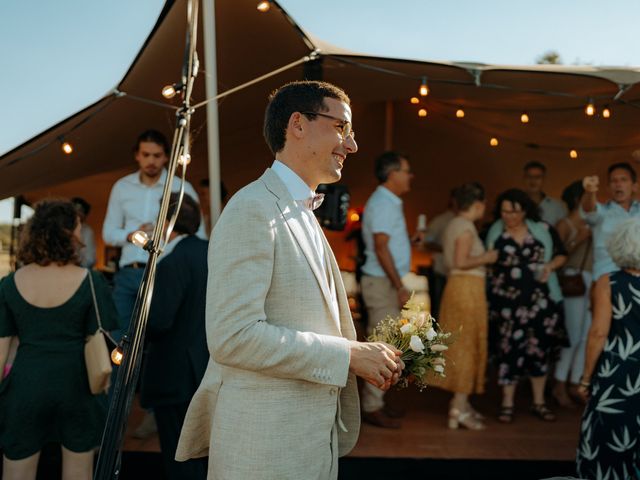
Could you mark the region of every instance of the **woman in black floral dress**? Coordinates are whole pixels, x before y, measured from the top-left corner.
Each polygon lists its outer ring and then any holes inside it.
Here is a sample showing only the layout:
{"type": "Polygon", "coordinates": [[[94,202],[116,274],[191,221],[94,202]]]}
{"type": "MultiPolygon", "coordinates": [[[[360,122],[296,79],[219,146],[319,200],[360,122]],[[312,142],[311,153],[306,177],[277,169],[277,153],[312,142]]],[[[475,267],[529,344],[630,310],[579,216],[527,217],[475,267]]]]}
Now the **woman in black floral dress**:
{"type": "Polygon", "coordinates": [[[553,228],[540,221],[537,207],[522,190],[512,189],[501,194],[497,199],[495,215],[499,219],[491,227],[487,236],[487,247],[499,251],[498,261],[492,266],[488,279],[489,322],[490,326],[490,347],[497,361],[499,385],[503,387],[503,397],[498,419],[507,424],[513,420],[515,391],[518,380],[524,376],[529,376],[533,393],[532,413],[542,420],[555,421],[555,415],[547,408],[544,398],[544,391],[548,369],[549,353],[557,341],[562,315],[561,303],[562,297],[555,272],[566,261],[566,253],[553,228]]]}
{"type": "Polygon", "coordinates": [[[593,319],[587,342],[584,373],[580,383],[580,390],[585,399],[591,394],[583,416],[577,455],[577,471],[580,478],[592,480],[640,479],[640,244],[640,219],[634,218],[623,223],[613,232],[608,242],[607,248],[613,260],[623,270],[598,278],[593,290],[593,319]]]}

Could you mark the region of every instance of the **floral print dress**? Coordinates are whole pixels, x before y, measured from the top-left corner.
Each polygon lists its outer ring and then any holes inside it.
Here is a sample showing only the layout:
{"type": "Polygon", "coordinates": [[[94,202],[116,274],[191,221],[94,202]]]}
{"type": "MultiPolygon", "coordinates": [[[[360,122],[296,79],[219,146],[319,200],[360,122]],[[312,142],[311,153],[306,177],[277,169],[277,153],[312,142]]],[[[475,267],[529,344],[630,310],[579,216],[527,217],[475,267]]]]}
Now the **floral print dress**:
{"type": "MultiPolygon", "coordinates": [[[[535,377],[545,375],[548,370],[549,352],[557,344],[558,329],[561,324],[561,305],[551,300],[547,284],[536,280],[544,264],[544,245],[528,233],[521,246],[506,231],[495,241],[494,247],[499,253],[497,262],[492,266],[488,279],[489,322],[490,328],[490,350],[494,356],[498,367],[498,385],[508,385],[517,382],[520,377],[527,375],[535,377]]],[[[552,256],[565,254],[560,242],[555,241],[558,235],[551,231],[556,250],[552,256]]]]}
{"type": "Polygon", "coordinates": [[[580,478],[595,480],[623,480],[640,478],[640,278],[620,270],[610,276],[612,311],[611,325],[609,335],[592,377],[591,396],[583,415],[577,455],[577,470],[580,478]]]}

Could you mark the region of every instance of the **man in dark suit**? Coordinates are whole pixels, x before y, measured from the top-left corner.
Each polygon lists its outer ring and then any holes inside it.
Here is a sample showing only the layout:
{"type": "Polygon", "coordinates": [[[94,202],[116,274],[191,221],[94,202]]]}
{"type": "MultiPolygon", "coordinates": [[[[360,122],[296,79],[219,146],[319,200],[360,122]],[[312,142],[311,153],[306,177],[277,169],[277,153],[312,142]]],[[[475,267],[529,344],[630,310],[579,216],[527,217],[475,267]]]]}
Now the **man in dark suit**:
{"type": "MultiPolygon", "coordinates": [[[[168,479],[206,479],[207,458],[180,462],[174,460],[177,443],[188,405],[204,374],[209,356],[206,343],[205,320],[205,306],[207,275],[207,242],[195,236],[201,222],[200,208],[196,201],[185,194],[179,214],[169,241],[158,263],[152,302],[147,330],[148,345],[146,362],[143,370],[140,401],[142,406],[154,410],[166,474],[168,479]]],[[[171,218],[177,207],[178,194],[172,194],[167,218],[171,218]]]]}

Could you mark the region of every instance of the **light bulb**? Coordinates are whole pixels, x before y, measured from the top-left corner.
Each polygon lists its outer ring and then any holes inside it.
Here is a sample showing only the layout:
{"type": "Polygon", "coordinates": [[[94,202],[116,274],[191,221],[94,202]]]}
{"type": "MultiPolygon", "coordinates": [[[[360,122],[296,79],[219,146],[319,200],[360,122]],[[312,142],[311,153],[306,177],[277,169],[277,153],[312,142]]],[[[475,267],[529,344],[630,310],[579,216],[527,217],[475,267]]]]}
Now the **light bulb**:
{"type": "Polygon", "coordinates": [[[497,138],[493,137],[490,140],[490,146],[494,147],[498,146],[499,143],[497,138]]]}
{"type": "Polygon", "coordinates": [[[121,364],[123,357],[123,351],[121,347],[117,345],[117,347],[113,349],[110,356],[112,361],[115,365],[121,365],[121,364]]]}
{"type": "Polygon", "coordinates": [[[418,112],[419,117],[426,117],[428,113],[426,109],[422,108],[424,109],[420,109],[418,112]]]}
{"type": "Polygon", "coordinates": [[[460,109],[459,108],[456,112],[456,117],[459,118],[464,118],[465,114],[464,110],[460,109]]]}
{"type": "Polygon", "coordinates": [[[606,105],[602,112],[602,117],[607,119],[611,117],[611,112],[610,110],[606,105]]]}
{"type": "Polygon", "coordinates": [[[427,83],[426,77],[423,77],[421,85],[420,84],[419,92],[421,96],[427,96],[429,93],[429,89],[427,83]]]}
{"type": "Polygon", "coordinates": [[[176,95],[177,91],[174,85],[167,85],[163,87],[162,92],[162,96],[168,99],[172,98],[176,95]]]}
{"type": "Polygon", "coordinates": [[[410,100],[411,104],[418,104],[420,100],[419,99],[418,97],[412,97],[410,100]]]}
{"type": "Polygon", "coordinates": [[[63,152],[68,155],[72,153],[73,151],[73,147],[70,143],[65,141],[65,142],[62,143],[61,147],[63,152]]]}
{"type": "Polygon", "coordinates": [[[188,154],[183,154],[179,156],[178,162],[181,166],[185,166],[190,164],[191,160],[191,155],[187,153],[188,154]]]}
{"type": "Polygon", "coordinates": [[[523,124],[525,124],[529,122],[529,117],[527,113],[525,112],[524,114],[523,112],[520,118],[520,119],[523,124]]]}
{"type": "Polygon", "coordinates": [[[359,213],[355,212],[350,215],[350,221],[353,222],[358,222],[360,219],[359,213]]]}
{"type": "Polygon", "coordinates": [[[575,159],[579,156],[578,155],[577,151],[572,149],[569,153],[570,158],[575,159]]]}
{"type": "Polygon", "coordinates": [[[595,114],[596,110],[595,106],[592,101],[591,98],[585,108],[585,114],[589,116],[593,116],[595,114]]]}
{"type": "Polygon", "coordinates": [[[264,1],[260,1],[257,5],[257,10],[263,13],[269,11],[271,6],[269,1],[265,0],[264,1]]]}
{"type": "Polygon", "coordinates": [[[141,230],[139,230],[134,232],[131,238],[131,243],[143,249],[149,240],[149,238],[146,232],[141,230]]]}

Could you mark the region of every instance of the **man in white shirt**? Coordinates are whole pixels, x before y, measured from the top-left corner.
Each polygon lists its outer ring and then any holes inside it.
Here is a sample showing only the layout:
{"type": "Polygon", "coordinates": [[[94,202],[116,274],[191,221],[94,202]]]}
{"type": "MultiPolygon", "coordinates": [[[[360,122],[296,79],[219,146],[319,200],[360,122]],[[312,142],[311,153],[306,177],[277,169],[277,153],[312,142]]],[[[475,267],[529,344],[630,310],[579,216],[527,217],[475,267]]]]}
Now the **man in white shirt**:
{"type": "MultiPolygon", "coordinates": [[[[148,257],[148,253],[130,242],[133,233],[139,230],[151,233],[159,211],[161,197],[167,173],[165,167],[171,147],[162,133],[155,130],[147,130],[138,137],[134,151],[134,157],[139,166],[139,170],[118,180],[114,185],[111,191],[102,231],[104,242],[109,245],[123,247],[119,263],[119,270],[114,277],[114,289],[113,296],[120,319],[120,332],[114,332],[117,341],[128,329],[136,298],[148,257]]],[[[185,192],[198,202],[198,196],[191,184],[186,181],[185,192]]],[[[180,179],[173,181],[173,191],[180,190],[180,179]]],[[[202,224],[197,236],[206,238],[202,224]]]]}
{"type": "Polygon", "coordinates": [[[546,174],[546,166],[540,162],[536,161],[530,161],[524,167],[524,180],[525,190],[528,195],[535,203],[539,207],[541,219],[545,222],[554,227],[559,220],[566,217],[568,213],[563,203],[558,200],[548,196],[543,192],[544,181],[546,174]]]}
{"type": "MultiPolygon", "coordinates": [[[[411,179],[413,178],[408,160],[397,152],[390,151],[384,153],[375,160],[375,174],[380,184],[367,201],[363,215],[362,233],[365,246],[366,260],[362,268],[361,290],[368,315],[367,333],[371,334],[378,323],[388,316],[398,316],[403,305],[410,298],[410,293],[402,282],[402,277],[409,272],[411,260],[411,245],[406,225],[401,196],[409,192],[411,179]]],[[[384,428],[400,428],[398,413],[385,406],[384,399],[384,391],[371,384],[365,384],[362,393],[362,401],[363,421],[384,428]]]]}
{"type": "Polygon", "coordinates": [[[276,160],[259,179],[244,187],[229,201],[212,232],[209,251],[206,316],[208,345],[211,356],[205,375],[188,409],[176,455],[178,461],[209,455],[209,479],[242,480],[257,478],[264,480],[338,479],[338,457],[349,452],[359,437],[359,408],[356,375],[385,389],[395,382],[403,367],[397,349],[383,343],[357,342],[338,263],[311,209],[319,203],[314,191],[320,183],[338,182],[346,157],[357,150],[352,128],[349,99],[342,90],[325,82],[293,82],[273,92],[265,115],[264,134],[276,160]]]}

